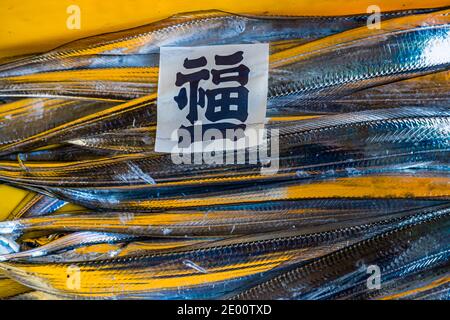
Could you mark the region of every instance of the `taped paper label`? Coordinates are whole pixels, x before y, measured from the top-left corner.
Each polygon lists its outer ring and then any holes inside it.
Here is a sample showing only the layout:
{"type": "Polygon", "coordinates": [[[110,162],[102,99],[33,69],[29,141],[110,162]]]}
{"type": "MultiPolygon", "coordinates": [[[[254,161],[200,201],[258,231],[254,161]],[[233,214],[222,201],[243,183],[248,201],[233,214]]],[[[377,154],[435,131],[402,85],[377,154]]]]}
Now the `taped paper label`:
{"type": "Polygon", "coordinates": [[[241,44],[192,47],[162,47],[160,53],[160,67],[158,89],[157,118],[157,129],[155,151],[173,153],[202,151],[206,149],[223,150],[234,150],[237,146],[254,147],[262,140],[258,135],[264,130],[267,101],[269,44],[241,44]]]}

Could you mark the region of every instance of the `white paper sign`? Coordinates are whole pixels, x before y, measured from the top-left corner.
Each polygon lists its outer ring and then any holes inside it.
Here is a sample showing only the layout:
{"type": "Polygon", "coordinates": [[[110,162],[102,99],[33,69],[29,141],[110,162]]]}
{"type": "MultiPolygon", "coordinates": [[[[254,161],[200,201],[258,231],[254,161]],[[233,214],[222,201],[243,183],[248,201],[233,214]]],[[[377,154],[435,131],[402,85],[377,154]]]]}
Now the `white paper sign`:
{"type": "Polygon", "coordinates": [[[246,140],[246,147],[256,146],[259,140],[253,138],[255,132],[262,131],[265,122],[268,84],[268,68],[269,44],[240,44],[238,45],[225,45],[190,47],[162,47],[160,53],[160,65],[158,89],[157,118],[157,129],[155,151],[176,153],[188,150],[205,150],[213,144],[224,150],[235,149],[241,139],[246,140]]]}

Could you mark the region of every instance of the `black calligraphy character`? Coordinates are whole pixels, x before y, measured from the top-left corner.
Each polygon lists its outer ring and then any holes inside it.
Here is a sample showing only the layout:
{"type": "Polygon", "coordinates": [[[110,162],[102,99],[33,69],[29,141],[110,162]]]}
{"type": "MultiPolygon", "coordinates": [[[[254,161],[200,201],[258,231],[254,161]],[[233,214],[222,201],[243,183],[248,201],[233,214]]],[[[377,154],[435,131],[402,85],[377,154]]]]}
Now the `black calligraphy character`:
{"type": "MultiPolygon", "coordinates": [[[[207,106],[205,116],[210,121],[214,122],[225,119],[236,119],[244,123],[248,116],[248,96],[249,90],[243,86],[247,85],[250,69],[241,63],[239,66],[222,69],[218,70],[214,69],[211,70],[212,78],[212,82],[217,85],[224,82],[237,82],[241,86],[231,87],[224,87],[210,90],[206,90],[207,102],[207,106]]],[[[243,60],[243,51],[239,51],[233,54],[225,56],[215,55],[215,65],[235,65],[243,60]]]]}
{"type": "MultiPolygon", "coordinates": [[[[189,83],[190,87],[189,102],[189,111],[187,118],[193,125],[198,119],[198,114],[197,107],[199,106],[203,108],[205,105],[205,93],[204,89],[198,87],[201,80],[209,80],[209,73],[207,69],[202,69],[202,70],[188,74],[184,74],[180,72],[177,73],[175,85],[179,87],[182,86],[186,83],[189,83]]],[[[201,57],[197,59],[185,59],[183,65],[187,69],[193,69],[206,66],[207,62],[206,57],[201,57]]],[[[180,110],[184,109],[188,104],[188,100],[186,88],[182,88],[174,98],[180,110]]]]}

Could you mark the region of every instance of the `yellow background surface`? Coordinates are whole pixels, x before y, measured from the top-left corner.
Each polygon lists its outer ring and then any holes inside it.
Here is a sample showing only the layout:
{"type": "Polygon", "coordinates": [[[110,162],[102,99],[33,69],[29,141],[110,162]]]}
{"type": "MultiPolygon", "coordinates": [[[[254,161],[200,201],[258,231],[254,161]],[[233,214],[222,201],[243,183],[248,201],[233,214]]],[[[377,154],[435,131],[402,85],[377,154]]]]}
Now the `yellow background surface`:
{"type": "Polygon", "coordinates": [[[51,49],[66,42],[91,35],[119,30],[141,25],[164,18],[176,13],[200,10],[215,9],[238,13],[293,15],[330,15],[360,13],[366,13],[368,5],[377,5],[384,11],[413,8],[434,7],[450,5],[450,0],[405,0],[401,1],[391,0],[263,0],[252,1],[248,0],[110,0],[0,0],[0,57],[43,51],[51,49]],[[67,15],[67,7],[74,4],[79,5],[81,12],[81,30],[69,30],[66,26],[67,15]]]}
{"type": "MultiPolygon", "coordinates": [[[[0,0],[0,58],[48,50],[70,41],[91,35],[119,30],[137,26],[161,19],[176,13],[200,10],[215,9],[238,13],[284,15],[331,15],[365,13],[369,5],[378,5],[382,11],[417,8],[446,6],[450,4],[450,0],[411,0],[407,1],[379,0],[277,0],[263,0],[253,1],[231,0],[171,0],[25,0],[0,0]],[[66,11],[69,5],[79,5],[81,12],[81,30],[71,30],[66,27],[66,22],[69,15],[66,11]]],[[[0,185],[0,219],[5,216],[27,193],[10,187],[0,185]]],[[[382,187],[389,188],[388,184],[382,187]]]]}

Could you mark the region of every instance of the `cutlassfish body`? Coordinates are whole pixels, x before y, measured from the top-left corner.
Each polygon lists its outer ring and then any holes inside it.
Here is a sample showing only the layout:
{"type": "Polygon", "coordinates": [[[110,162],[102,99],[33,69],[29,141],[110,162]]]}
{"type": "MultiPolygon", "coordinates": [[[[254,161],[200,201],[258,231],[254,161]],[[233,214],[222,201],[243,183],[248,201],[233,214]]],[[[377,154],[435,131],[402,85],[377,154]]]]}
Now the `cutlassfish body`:
{"type": "MultiPolygon", "coordinates": [[[[101,63],[102,59],[95,59],[99,54],[106,58],[113,57],[109,65],[119,62],[122,67],[127,55],[136,55],[140,57],[147,54],[158,53],[161,46],[192,46],[233,43],[244,43],[265,42],[298,39],[302,41],[309,41],[338,32],[366,24],[368,15],[363,15],[328,17],[288,17],[237,15],[219,11],[201,11],[175,15],[167,19],[132,29],[78,40],[45,53],[21,59],[4,64],[0,68],[0,76],[6,76],[31,73],[37,71],[53,70],[58,64],[71,66],[69,68],[84,67],[101,63]],[[62,59],[87,56],[89,59],[78,61],[68,61],[62,59]],[[56,59],[57,63],[43,68],[42,64],[56,59]]],[[[432,12],[437,9],[418,9],[383,13],[383,18],[391,18],[416,13],[432,12]]]]}
{"type": "Polygon", "coordinates": [[[441,215],[433,216],[408,225],[399,225],[397,229],[389,231],[324,256],[316,260],[293,269],[234,296],[233,299],[321,299],[369,297],[383,296],[383,290],[389,291],[388,287],[384,289],[382,284],[379,290],[371,290],[367,285],[367,267],[374,264],[381,269],[381,277],[385,277],[388,286],[394,281],[401,282],[409,276],[417,275],[437,267],[436,273],[448,277],[448,264],[450,256],[448,248],[450,217],[447,212],[441,215]]]}
{"type": "Polygon", "coordinates": [[[157,298],[161,299],[178,298],[211,298],[230,293],[252,281],[259,280],[265,275],[281,270],[289,266],[336,250],[359,239],[364,239],[374,234],[395,228],[400,224],[409,225],[445,214],[449,209],[443,206],[410,214],[406,212],[370,223],[333,230],[328,229],[310,233],[290,234],[283,235],[279,233],[253,236],[219,241],[192,249],[186,248],[170,253],[132,256],[87,262],[55,263],[50,265],[45,263],[19,262],[1,262],[0,267],[9,276],[33,288],[47,293],[72,297],[109,298],[157,298]],[[74,275],[79,278],[71,279],[74,275]]]}
{"type": "Polygon", "coordinates": [[[187,194],[198,197],[233,194],[239,197],[248,191],[273,187],[286,182],[300,184],[346,177],[388,173],[402,173],[412,170],[434,173],[445,177],[448,171],[449,118],[447,109],[400,108],[359,112],[350,114],[322,117],[305,122],[284,123],[279,125],[279,155],[270,161],[278,160],[278,170],[268,175],[262,173],[263,162],[252,164],[247,156],[244,164],[175,164],[170,155],[127,154],[85,161],[61,163],[27,162],[16,163],[4,161],[0,163],[0,180],[26,187],[39,188],[62,198],[88,207],[118,209],[124,208],[137,210],[149,208],[149,203],[158,207],[157,203],[184,198],[187,194]]]}

